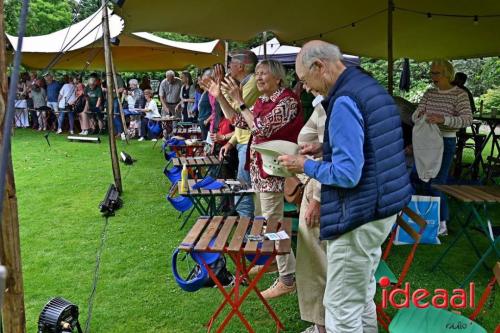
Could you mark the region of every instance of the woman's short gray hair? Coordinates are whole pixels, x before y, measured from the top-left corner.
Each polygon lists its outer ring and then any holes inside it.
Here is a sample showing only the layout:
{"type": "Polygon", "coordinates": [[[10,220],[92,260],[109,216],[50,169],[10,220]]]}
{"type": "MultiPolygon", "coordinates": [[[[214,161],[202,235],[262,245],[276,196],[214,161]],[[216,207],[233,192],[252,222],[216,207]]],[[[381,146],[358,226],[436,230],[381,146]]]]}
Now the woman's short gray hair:
{"type": "Polygon", "coordinates": [[[175,72],[172,70],[167,70],[165,74],[165,76],[174,76],[175,78],[175,72]]]}
{"type": "Polygon", "coordinates": [[[446,77],[451,83],[454,79],[455,73],[453,65],[447,60],[443,59],[437,59],[432,61],[431,66],[435,66],[439,67],[443,69],[442,76],[446,77]]]}
{"type": "Polygon", "coordinates": [[[286,85],[286,71],[282,63],[276,60],[272,60],[268,59],[270,60],[263,60],[258,63],[255,68],[256,70],[261,66],[266,66],[269,68],[269,72],[275,77],[279,79],[280,79],[280,87],[285,87],[286,85]]]}
{"type": "Polygon", "coordinates": [[[302,63],[305,68],[310,68],[314,62],[319,59],[325,61],[334,62],[341,61],[343,57],[340,49],[336,45],[324,42],[316,45],[312,45],[306,48],[303,48],[302,57],[302,63]]]}
{"type": "Polygon", "coordinates": [[[129,81],[129,85],[133,85],[138,86],[138,80],[136,79],[130,79],[129,81]]]}

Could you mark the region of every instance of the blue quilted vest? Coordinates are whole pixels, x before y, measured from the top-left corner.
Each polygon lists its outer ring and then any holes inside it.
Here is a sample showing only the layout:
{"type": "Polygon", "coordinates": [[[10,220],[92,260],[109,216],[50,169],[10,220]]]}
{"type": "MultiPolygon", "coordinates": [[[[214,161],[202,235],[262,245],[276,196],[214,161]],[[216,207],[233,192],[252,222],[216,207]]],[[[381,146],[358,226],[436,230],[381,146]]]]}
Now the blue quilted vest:
{"type": "Polygon", "coordinates": [[[323,148],[323,161],[332,162],[332,149],[330,145],[328,129],[333,106],[337,98],[341,96],[348,96],[354,100],[361,112],[364,123],[364,164],[360,181],[354,188],[342,188],[334,186],[322,185],[321,192],[321,214],[320,235],[321,239],[334,239],[366,223],[396,214],[407,205],[411,197],[411,188],[406,168],[404,155],[401,123],[398,110],[392,98],[377,81],[354,67],[349,67],[340,76],[324,102],[327,115],[323,148]]]}

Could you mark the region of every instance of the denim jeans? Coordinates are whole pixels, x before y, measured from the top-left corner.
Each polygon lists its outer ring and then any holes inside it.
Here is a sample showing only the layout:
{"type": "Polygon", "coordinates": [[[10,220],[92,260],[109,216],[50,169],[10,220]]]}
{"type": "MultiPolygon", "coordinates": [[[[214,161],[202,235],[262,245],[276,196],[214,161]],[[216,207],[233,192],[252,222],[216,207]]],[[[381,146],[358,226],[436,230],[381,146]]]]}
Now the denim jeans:
{"type": "Polygon", "coordinates": [[[443,137],[443,143],[444,147],[442,161],[440,170],[437,176],[429,182],[429,191],[432,196],[441,196],[440,217],[440,221],[449,221],[449,213],[447,199],[446,195],[439,191],[435,189],[433,189],[431,185],[435,185],[438,184],[442,185],[447,184],[449,172],[452,164],[456,149],[456,137],[443,137]]]}
{"type": "MultiPolygon", "coordinates": [[[[237,144],[236,148],[238,152],[238,168],[237,179],[246,182],[251,187],[251,182],[250,175],[249,171],[245,170],[246,156],[248,144],[237,144]]],[[[253,196],[244,196],[241,200],[236,210],[240,216],[250,217],[254,217],[254,207],[253,196]]],[[[238,195],[235,199],[235,203],[240,199],[238,195]]]]}
{"type": "Polygon", "coordinates": [[[70,131],[73,131],[74,129],[74,112],[72,111],[68,111],[70,112],[60,112],[59,116],[58,117],[58,129],[62,129],[62,127],[66,113],[68,114],[69,120],[70,131]]]}

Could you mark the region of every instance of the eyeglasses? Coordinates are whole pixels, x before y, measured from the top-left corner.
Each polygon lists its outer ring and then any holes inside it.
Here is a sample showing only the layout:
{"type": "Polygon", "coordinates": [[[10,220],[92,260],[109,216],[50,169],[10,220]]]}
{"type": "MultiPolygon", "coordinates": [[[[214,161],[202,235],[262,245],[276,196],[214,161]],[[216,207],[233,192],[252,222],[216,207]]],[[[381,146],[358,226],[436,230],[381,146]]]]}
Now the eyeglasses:
{"type": "Polygon", "coordinates": [[[314,66],[318,66],[317,65],[316,63],[312,63],[309,67],[309,69],[306,73],[303,78],[300,78],[299,76],[299,82],[303,84],[306,84],[306,76],[310,74],[311,71],[314,66]]]}
{"type": "Polygon", "coordinates": [[[441,75],[441,72],[440,72],[433,71],[429,72],[430,76],[436,76],[441,75]]]}

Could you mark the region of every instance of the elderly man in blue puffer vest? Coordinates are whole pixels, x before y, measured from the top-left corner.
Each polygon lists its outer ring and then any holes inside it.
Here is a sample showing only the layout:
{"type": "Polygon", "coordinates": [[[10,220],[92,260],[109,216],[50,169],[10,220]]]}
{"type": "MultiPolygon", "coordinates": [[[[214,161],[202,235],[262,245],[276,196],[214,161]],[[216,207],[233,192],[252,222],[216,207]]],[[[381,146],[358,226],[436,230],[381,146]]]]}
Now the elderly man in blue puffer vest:
{"type": "Polygon", "coordinates": [[[296,72],[299,78],[310,87],[326,96],[323,104],[327,112],[324,145],[308,144],[301,146],[300,156],[280,156],[280,161],[291,171],[306,174],[322,183],[321,197],[320,237],[327,242],[327,281],[323,302],[325,306],[325,324],[327,332],[351,332],[368,333],[377,332],[376,308],[373,299],[376,288],[374,274],[381,256],[381,246],[395,222],[397,213],[410,201],[412,191],[406,170],[400,116],[391,96],[377,81],[357,68],[346,68],[341,62],[342,56],[337,46],[321,41],[312,41],[304,45],[296,60],[296,72]],[[323,154],[323,162],[308,159],[303,155],[323,154]]]}

